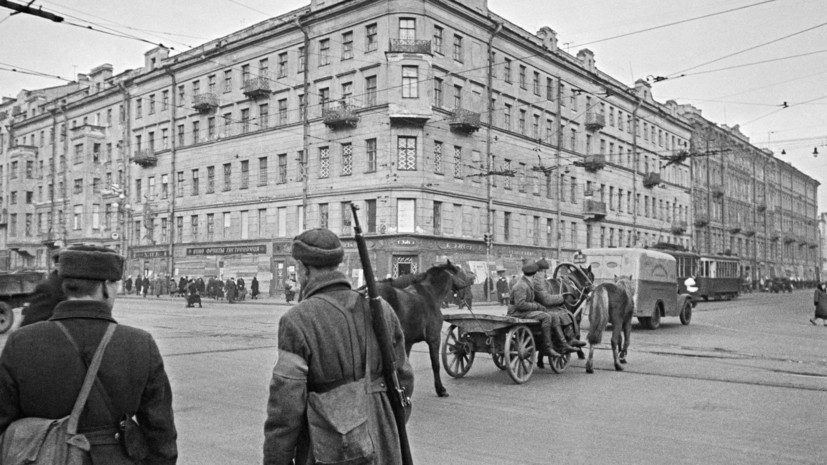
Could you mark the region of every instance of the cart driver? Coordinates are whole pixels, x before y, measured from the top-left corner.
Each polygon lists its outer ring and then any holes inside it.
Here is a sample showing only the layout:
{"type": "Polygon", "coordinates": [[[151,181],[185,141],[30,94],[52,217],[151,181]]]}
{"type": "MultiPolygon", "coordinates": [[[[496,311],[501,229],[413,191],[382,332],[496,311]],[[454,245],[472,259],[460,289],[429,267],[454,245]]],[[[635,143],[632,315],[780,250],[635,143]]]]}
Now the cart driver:
{"type": "Polygon", "coordinates": [[[552,335],[555,339],[555,348],[560,348],[567,352],[575,352],[586,344],[577,337],[579,329],[568,310],[562,306],[564,300],[561,295],[555,295],[551,293],[547,279],[547,271],[550,267],[546,259],[542,258],[536,262],[539,270],[532,278],[532,284],[535,297],[535,301],[543,305],[552,317],[552,335]]]}
{"type": "Polygon", "coordinates": [[[532,263],[522,267],[523,275],[515,283],[511,290],[510,297],[510,304],[508,308],[508,315],[520,318],[531,319],[541,321],[542,340],[539,345],[540,349],[540,354],[551,357],[558,357],[561,355],[553,349],[551,331],[552,323],[552,316],[548,313],[543,305],[535,301],[533,287],[531,282],[532,276],[536,274],[539,268],[536,264],[532,263]]]}

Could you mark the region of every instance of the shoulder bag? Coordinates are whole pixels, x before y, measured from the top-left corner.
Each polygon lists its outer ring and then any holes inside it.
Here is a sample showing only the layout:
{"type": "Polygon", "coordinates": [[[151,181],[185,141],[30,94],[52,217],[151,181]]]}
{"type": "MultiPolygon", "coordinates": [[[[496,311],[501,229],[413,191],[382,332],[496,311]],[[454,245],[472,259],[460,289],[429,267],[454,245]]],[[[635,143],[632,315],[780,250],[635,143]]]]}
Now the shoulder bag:
{"type": "Polygon", "coordinates": [[[61,419],[23,418],[12,422],[0,438],[0,465],[81,465],[89,462],[90,443],[85,435],[76,433],[79,419],[96,378],[104,352],[116,328],[116,324],[110,323],[96,351],[70,415],[61,419]]]}
{"type": "MultiPolygon", "coordinates": [[[[370,409],[371,377],[371,344],[366,340],[365,376],[363,380],[351,381],[324,392],[315,392],[311,389],[308,395],[307,414],[311,446],[316,464],[331,465],[360,465],[373,463],[374,447],[369,432],[368,418],[370,409]]],[[[360,348],[353,317],[332,298],[321,293],[313,296],[325,301],[344,315],[348,325],[353,353],[359,360],[360,348]]],[[[360,294],[357,298],[357,303],[364,313],[366,322],[366,334],[369,334],[368,313],[365,308],[364,299],[360,294]]]]}

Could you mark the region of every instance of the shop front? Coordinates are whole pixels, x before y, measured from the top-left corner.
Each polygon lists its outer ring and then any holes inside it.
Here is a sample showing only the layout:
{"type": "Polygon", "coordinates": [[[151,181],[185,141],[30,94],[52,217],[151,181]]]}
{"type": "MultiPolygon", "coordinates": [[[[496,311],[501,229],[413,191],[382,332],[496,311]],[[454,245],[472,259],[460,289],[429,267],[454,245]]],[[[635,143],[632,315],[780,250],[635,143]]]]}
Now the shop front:
{"type": "Polygon", "coordinates": [[[146,276],[151,279],[168,274],[168,267],[169,251],[167,246],[146,246],[144,247],[134,247],[130,249],[129,259],[126,267],[125,276],[134,278],[146,276]]]}
{"type": "Polygon", "coordinates": [[[177,277],[202,278],[206,280],[211,277],[226,280],[230,278],[242,278],[248,290],[254,276],[259,281],[259,292],[264,295],[270,295],[273,278],[267,243],[243,243],[228,243],[194,246],[184,246],[176,248],[175,273],[177,277]]]}

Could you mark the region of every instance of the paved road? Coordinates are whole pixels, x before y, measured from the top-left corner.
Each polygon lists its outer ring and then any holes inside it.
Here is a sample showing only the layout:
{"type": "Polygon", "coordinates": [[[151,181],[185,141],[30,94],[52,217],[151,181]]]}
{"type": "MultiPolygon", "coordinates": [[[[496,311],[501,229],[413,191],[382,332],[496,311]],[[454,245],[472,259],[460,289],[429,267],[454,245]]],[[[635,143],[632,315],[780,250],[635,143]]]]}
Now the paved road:
{"type": "MultiPolygon", "coordinates": [[[[750,294],[730,302],[700,303],[689,326],[681,326],[677,319],[667,318],[656,332],[634,328],[626,372],[615,372],[606,344],[595,355],[596,374],[586,375],[582,361],[575,360],[563,375],[538,369],[526,385],[514,385],[506,373],[497,370],[486,354],[479,354],[467,377],[456,380],[443,375],[450,398],[436,398],[425,344],[416,346],[411,358],[417,375],[414,413],[408,427],[417,464],[547,464],[551,463],[676,464],[827,464],[827,327],[810,325],[812,291],[797,291],[792,294],[750,294]]],[[[122,323],[143,327],[154,334],[162,350],[173,385],[182,464],[236,464],[259,463],[267,385],[276,354],[274,337],[279,316],[289,307],[279,303],[230,305],[205,301],[204,309],[185,309],[182,301],[126,298],[118,302],[115,313],[122,323]]],[[[502,312],[498,307],[486,307],[475,312],[502,312]]]]}

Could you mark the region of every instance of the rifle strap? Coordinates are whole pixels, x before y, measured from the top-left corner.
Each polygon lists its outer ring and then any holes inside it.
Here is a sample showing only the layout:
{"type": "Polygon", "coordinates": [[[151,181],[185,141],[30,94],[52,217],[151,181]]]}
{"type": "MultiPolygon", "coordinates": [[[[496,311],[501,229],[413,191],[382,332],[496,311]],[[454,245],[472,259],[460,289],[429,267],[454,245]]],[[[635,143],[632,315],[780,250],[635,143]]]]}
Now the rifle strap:
{"type": "MultiPolygon", "coordinates": [[[[84,408],[89,395],[97,377],[97,373],[101,364],[105,350],[113,335],[117,325],[110,322],[97,348],[86,374],[82,387],[73,407],[67,426],[67,432],[71,435],[76,434],[80,416],[84,408]]],[[[77,347],[76,343],[62,323],[57,322],[58,326],[62,329],[69,339],[72,344],[77,347]]]]}

